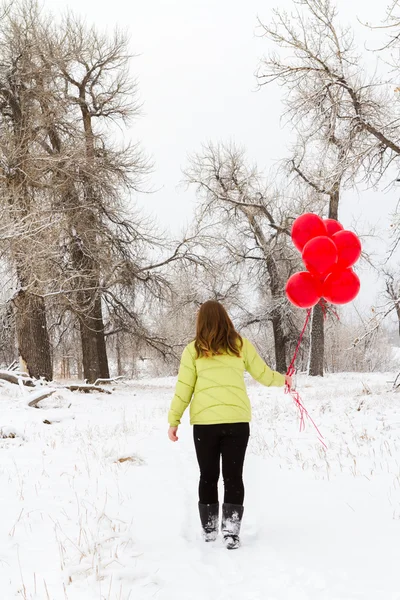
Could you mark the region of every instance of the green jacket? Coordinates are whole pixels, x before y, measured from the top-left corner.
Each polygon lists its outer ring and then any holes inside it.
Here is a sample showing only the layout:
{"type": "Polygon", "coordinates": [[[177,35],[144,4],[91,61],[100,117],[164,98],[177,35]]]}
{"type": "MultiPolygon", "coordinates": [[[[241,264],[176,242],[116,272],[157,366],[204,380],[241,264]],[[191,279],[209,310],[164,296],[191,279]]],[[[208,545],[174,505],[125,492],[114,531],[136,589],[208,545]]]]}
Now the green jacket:
{"type": "Polygon", "coordinates": [[[251,405],[246,391],[244,379],[244,370],[248,371],[255,380],[266,386],[284,386],[285,378],[282,374],[272,371],[265,363],[249,340],[243,338],[243,346],[240,358],[230,354],[197,358],[194,341],[183,350],[175,393],[168,416],[169,426],[178,426],[185,410],[190,403],[190,424],[212,424],[246,422],[251,422],[251,405]]]}

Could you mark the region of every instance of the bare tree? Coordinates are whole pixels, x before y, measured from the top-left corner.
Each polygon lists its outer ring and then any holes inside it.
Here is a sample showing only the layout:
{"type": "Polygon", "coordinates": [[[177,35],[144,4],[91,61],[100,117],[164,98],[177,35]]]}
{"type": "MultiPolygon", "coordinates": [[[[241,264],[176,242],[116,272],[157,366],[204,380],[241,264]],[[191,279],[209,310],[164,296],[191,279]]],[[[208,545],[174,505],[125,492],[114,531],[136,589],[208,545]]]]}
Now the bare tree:
{"type": "Polygon", "coordinates": [[[69,14],[59,26],[41,11],[34,0],[28,0],[12,9],[1,35],[0,72],[1,121],[0,134],[2,141],[1,176],[4,231],[13,233],[2,236],[2,242],[13,262],[19,285],[14,299],[20,347],[32,375],[51,377],[49,361],[38,369],[36,363],[45,349],[50,358],[50,347],[45,308],[51,317],[50,328],[57,357],[61,343],[69,358],[72,344],[76,342],[75,327],[79,325],[81,351],[73,353],[83,361],[83,376],[90,381],[109,376],[105,339],[123,332],[154,346],[162,353],[167,346],[147,329],[142,308],[167,297],[170,285],[163,272],[171,262],[196,260],[185,239],[175,244],[158,234],[154,225],[132,209],[133,195],[142,189],[150,164],[138,144],[123,142],[120,133],[139,112],[136,83],[130,79],[127,37],[117,32],[112,36],[102,34],[69,14]]]}
{"type": "MultiPolygon", "coordinates": [[[[300,179],[303,184],[311,188],[320,199],[319,208],[323,204],[322,212],[330,218],[338,220],[341,194],[345,187],[354,185],[355,176],[363,169],[368,178],[382,175],[398,152],[399,132],[390,120],[387,102],[380,87],[371,79],[365,82],[366,74],[362,71],[350,29],[343,29],[338,22],[336,6],[329,0],[304,0],[295,3],[295,11],[289,16],[284,10],[276,9],[270,24],[261,24],[263,35],[279,48],[279,53],[272,53],[262,61],[258,75],[260,86],[277,81],[287,89],[285,117],[295,126],[297,137],[290,168],[300,179]]],[[[322,376],[324,368],[324,314],[321,306],[317,305],[313,311],[309,374],[322,376]]]]}
{"type": "MultiPolygon", "coordinates": [[[[197,216],[198,222],[208,228],[214,245],[225,250],[231,265],[247,265],[248,273],[253,276],[252,283],[260,289],[260,282],[267,282],[270,299],[265,314],[272,325],[275,348],[276,368],[283,373],[287,368],[290,323],[288,306],[285,298],[284,289],[287,278],[297,267],[298,258],[291,250],[287,242],[291,223],[291,214],[284,202],[273,189],[269,189],[255,168],[248,165],[243,151],[232,145],[214,145],[210,143],[204,146],[201,152],[191,158],[189,167],[185,171],[186,182],[196,186],[201,200],[197,216]]],[[[248,325],[253,321],[249,311],[243,324],[248,325]]]]}
{"type": "Polygon", "coordinates": [[[19,354],[30,374],[35,377],[52,378],[51,352],[46,320],[46,315],[41,283],[43,272],[43,263],[35,250],[36,240],[49,225],[49,212],[45,220],[43,211],[37,211],[38,202],[45,206],[46,200],[41,184],[40,149],[37,127],[38,109],[35,81],[37,67],[31,45],[30,24],[34,15],[34,6],[29,16],[23,6],[10,9],[3,18],[0,36],[0,137],[1,141],[0,172],[1,200],[4,218],[3,224],[11,234],[3,237],[3,246],[7,247],[9,258],[12,262],[17,283],[17,288],[13,301],[16,312],[16,329],[19,354]]]}
{"type": "MultiPolygon", "coordinates": [[[[370,72],[356,49],[351,28],[342,28],[338,22],[338,11],[332,0],[302,0],[294,4],[293,18],[283,11],[275,10],[271,24],[260,24],[266,37],[282,49],[289,49],[289,53],[285,50],[279,54],[272,54],[262,62],[259,72],[259,81],[261,85],[279,81],[288,87],[288,116],[293,116],[294,112],[306,124],[309,102],[318,100],[323,107],[335,105],[336,131],[341,130],[340,138],[347,140],[346,157],[348,172],[362,172],[368,180],[376,180],[383,176],[400,153],[399,107],[393,96],[393,83],[385,72],[380,76],[370,72]]],[[[320,126],[309,118],[308,123],[312,131],[320,126]]]]}
{"type": "Polygon", "coordinates": [[[63,254],[59,263],[61,279],[67,270],[71,282],[65,291],[79,321],[81,337],[84,377],[90,381],[109,377],[109,371],[105,340],[105,329],[102,304],[102,278],[108,277],[103,268],[116,249],[120,260],[128,254],[127,248],[134,229],[128,219],[122,218],[123,204],[119,196],[138,185],[147,168],[146,161],[138,146],[114,146],[104,125],[108,120],[125,122],[137,113],[136,86],[128,77],[129,56],[127,50],[127,39],[117,33],[110,39],[69,15],[59,30],[47,37],[45,49],[47,62],[54,68],[54,90],[62,90],[57,99],[65,111],[61,121],[54,119],[53,106],[43,101],[41,107],[48,124],[49,154],[57,158],[57,169],[54,173],[54,183],[57,189],[56,202],[63,218],[63,254]]]}

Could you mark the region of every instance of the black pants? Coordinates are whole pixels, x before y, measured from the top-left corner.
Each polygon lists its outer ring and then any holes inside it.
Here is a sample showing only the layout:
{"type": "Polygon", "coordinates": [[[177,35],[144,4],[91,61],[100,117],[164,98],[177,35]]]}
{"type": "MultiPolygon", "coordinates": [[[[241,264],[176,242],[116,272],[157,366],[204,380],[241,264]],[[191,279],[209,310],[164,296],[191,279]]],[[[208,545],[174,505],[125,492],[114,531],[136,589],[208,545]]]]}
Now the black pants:
{"type": "Polygon", "coordinates": [[[222,469],[225,491],[224,502],[243,505],[244,496],[244,488],[242,476],[244,460],[249,437],[249,423],[236,423],[232,424],[202,425],[195,425],[193,430],[195,447],[200,470],[199,497],[200,503],[211,504],[218,502],[218,483],[220,472],[220,463],[222,455],[222,469]]]}

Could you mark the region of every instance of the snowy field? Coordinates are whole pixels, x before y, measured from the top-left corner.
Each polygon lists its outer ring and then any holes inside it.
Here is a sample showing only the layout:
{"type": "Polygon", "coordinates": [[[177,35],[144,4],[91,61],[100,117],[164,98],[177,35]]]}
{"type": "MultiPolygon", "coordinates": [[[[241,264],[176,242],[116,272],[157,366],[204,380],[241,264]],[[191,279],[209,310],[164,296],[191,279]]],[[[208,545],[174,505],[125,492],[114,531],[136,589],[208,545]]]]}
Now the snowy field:
{"type": "Polygon", "coordinates": [[[174,385],[174,378],[118,384],[111,395],[74,393],[63,390],[41,403],[43,409],[28,408],[19,386],[3,383],[0,389],[0,483],[1,505],[0,536],[0,600],[19,598],[26,600],[257,600],[400,600],[400,394],[390,392],[393,374],[341,374],[318,381],[300,377],[298,386],[305,404],[323,432],[329,449],[325,452],[311,426],[299,434],[298,414],[290,398],[279,389],[272,390],[250,383],[249,391],[253,404],[252,438],[245,468],[246,494],[241,550],[227,551],[220,542],[206,545],[200,538],[197,508],[197,467],[187,416],[176,445],[167,440],[166,416],[174,385]]]}

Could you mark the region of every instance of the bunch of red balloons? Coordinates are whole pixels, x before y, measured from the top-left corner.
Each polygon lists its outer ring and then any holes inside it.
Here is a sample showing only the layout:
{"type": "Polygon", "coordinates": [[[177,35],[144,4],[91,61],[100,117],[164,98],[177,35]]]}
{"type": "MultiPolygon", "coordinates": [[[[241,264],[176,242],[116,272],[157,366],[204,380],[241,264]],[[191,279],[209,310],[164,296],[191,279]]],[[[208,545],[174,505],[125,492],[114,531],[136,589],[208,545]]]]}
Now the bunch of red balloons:
{"type": "Polygon", "coordinates": [[[292,239],[295,246],[302,254],[302,258],[307,270],[295,274],[289,278],[286,287],[286,294],[291,303],[300,308],[310,308],[317,304],[322,298],[331,303],[341,305],[352,301],[357,295],[360,289],[360,280],[351,267],[357,262],[361,255],[361,243],[358,237],[353,232],[345,230],[338,221],[331,219],[323,219],[316,214],[308,213],[296,218],[292,228],[292,239]]]}

